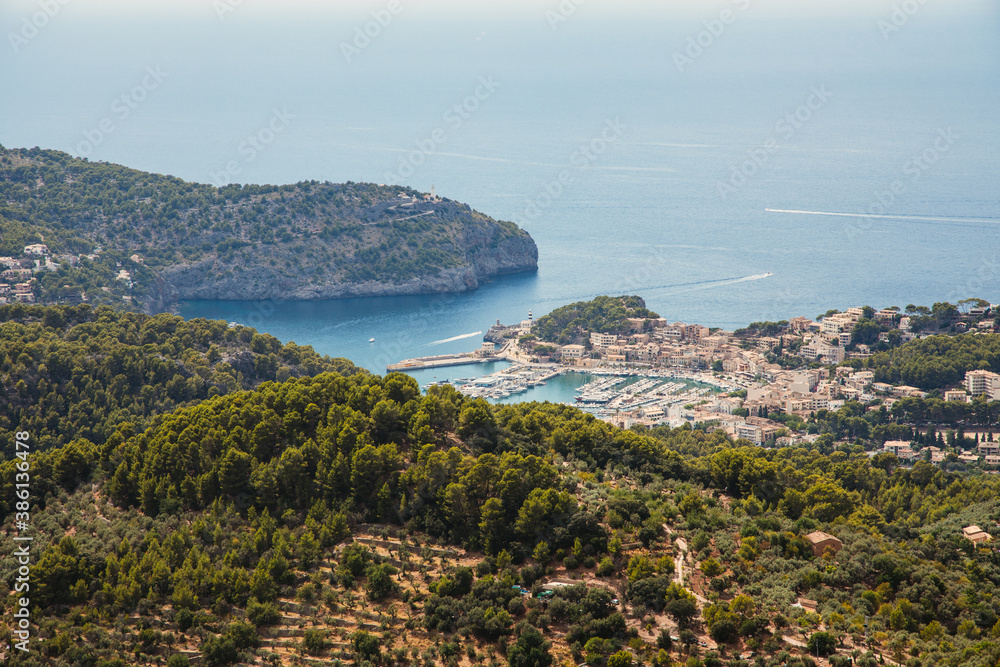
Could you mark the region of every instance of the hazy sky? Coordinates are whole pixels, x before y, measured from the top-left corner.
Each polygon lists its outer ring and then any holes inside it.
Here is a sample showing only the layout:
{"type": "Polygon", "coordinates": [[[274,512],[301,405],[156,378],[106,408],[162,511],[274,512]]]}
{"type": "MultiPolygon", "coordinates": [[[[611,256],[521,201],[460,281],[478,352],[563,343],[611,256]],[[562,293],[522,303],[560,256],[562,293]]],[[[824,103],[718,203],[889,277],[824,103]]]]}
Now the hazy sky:
{"type": "Polygon", "coordinates": [[[267,121],[273,109],[288,107],[298,118],[279,143],[296,169],[278,167],[279,146],[241,171],[241,178],[269,180],[308,177],[317,170],[302,158],[329,146],[315,139],[328,134],[372,154],[371,165],[354,156],[334,176],[381,178],[385,170],[378,158],[408,146],[439,122],[442,112],[477,88],[479,77],[492,75],[503,82],[502,92],[451,141],[467,141],[466,152],[482,151],[492,137],[518,135],[546,122],[569,138],[589,131],[589,122],[622,113],[645,126],[677,127],[679,115],[727,134],[736,126],[753,128],[752,113],[762,114],[762,128],[818,82],[836,86],[846,123],[852,123],[849,107],[876,108],[888,99],[895,128],[907,117],[920,126],[947,122],[952,108],[936,113],[923,95],[992,116],[992,103],[977,100],[995,88],[1000,64],[1000,1],[986,0],[355,0],[333,2],[313,0],[0,0],[0,88],[17,92],[0,98],[0,143],[9,146],[41,146],[203,180],[229,159],[244,135],[267,121]],[[370,45],[349,53],[361,31],[391,10],[397,14],[370,45]],[[696,39],[710,45],[688,62],[680,62],[696,39]],[[709,35],[726,16],[734,21],[718,36],[709,35]],[[114,132],[97,132],[106,118],[114,122],[114,132]],[[92,151],[77,150],[100,133],[92,151]]]}
{"type": "MultiPolygon", "coordinates": [[[[997,4],[988,0],[822,0],[486,0],[397,0],[404,11],[416,14],[443,14],[455,16],[479,16],[508,14],[524,16],[542,16],[551,11],[582,17],[600,15],[628,16],[673,15],[709,16],[730,6],[743,10],[752,7],[755,12],[779,15],[813,16],[832,15],[889,15],[895,6],[920,5],[922,9],[934,5],[940,10],[957,11],[997,4]]],[[[63,6],[62,12],[112,12],[119,17],[164,14],[212,18],[218,12],[251,14],[266,12],[287,15],[324,13],[361,14],[387,7],[391,0],[343,0],[331,2],[326,0],[49,0],[63,6]]],[[[11,17],[28,15],[39,9],[44,0],[4,0],[1,12],[9,22],[11,17]]]]}

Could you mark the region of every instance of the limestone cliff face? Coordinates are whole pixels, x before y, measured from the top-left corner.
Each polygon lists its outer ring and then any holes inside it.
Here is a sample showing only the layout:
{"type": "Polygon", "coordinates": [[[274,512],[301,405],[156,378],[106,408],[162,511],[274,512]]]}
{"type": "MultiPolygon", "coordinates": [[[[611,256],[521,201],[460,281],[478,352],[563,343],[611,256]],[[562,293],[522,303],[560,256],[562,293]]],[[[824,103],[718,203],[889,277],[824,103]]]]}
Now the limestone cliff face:
{"type": "Polygon", "coordinates": [[[172,266],[160,272],[155,287],[144,301],[147,312],[162,312],[178,301],[194,299],[221,300],[315,300],[357,297],[430,294],[471,291],[499,276],[537,270],[538,252],[536,244],[528,234],[523,232],[513,235],[492,221],[486,224],[470,226],[464,229],[458,244],[465,260],[461,265],[440,270],[434,274],[403,280],[361,280],[344,278],[341,272],[333,270],[309,277],[284,275],[263,262],[241,265],[220,276],[218,271],[219,263],[215,257],[196,263],[172,266]]]}
{"type": "Polygon", "coordinates": [[[478,280],[487,281],[496,276],[537,270],[538,251],[534,240],[526,233],[516,236],[499,239],[495,229],[490,229],[484,232],[480,230],[469,230],[464,236],[466,254],[474,268],[478,280]]]}

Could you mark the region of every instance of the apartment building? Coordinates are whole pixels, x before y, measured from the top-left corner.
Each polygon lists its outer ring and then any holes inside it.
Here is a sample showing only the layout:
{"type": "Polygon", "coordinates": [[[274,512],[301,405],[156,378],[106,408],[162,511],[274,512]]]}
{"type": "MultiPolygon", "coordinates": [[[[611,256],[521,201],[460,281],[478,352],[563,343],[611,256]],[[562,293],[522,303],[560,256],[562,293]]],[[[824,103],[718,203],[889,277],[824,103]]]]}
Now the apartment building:
{"type": "Polygon", "coordinates": [[[789,329],[794,332],[798,333],[802,333],[808,330],[810,326],[814,323],[807,318],[800,316],[789,320],[789,329]]]}
{"type": "Polygon", "coordinates": [[[679,341],[684,339],[684,325],[681,323],[676,323],[667,325],[658,330],[659,335],[665,339],[679,341]]]}
{"type": "Polygon", "coordinates": [[[982,442],[977,445],[977,450],[980,456],[1000,456],[1000,443],[990,442],[982,442]]]}
{"type": "Polygon", "coordinates": [[[697,343],[701,338],[710,336],[710,329],[701,325],[692,324],[690,325],[683,325],[684,339],[691,342],[697,343]]]}
{"type": "Polygon", "coordinates": [[[811,359],[818,359],[821,363],[828,364],[837,364],[842,362],[845,357],[845,351],[842,347],[827,344],[819,339],[813,339],[811,342],[799,349],[800,356],[811,359]]]}
{"type": "Polygon", "coordinates": [[[597,333],[590,333],[590,340],[593,346],[598,349],[605,348],[614,345],[617,341],[617,337],[615,334],[597,333]]]}
{"type": "Polygon", "coordinates": [[[965,388],[972,396],[987,395],[992,399],[1000,394],[1000,375],[989,371],[981,370],[975,370],[966,372],[965,381],[965,388]]]}
{"type": "Polygon", "coordinates": [[[861,309],[853,308],[844,313],[835,314],[824,318],[820,323],[820,330],[823,335],[828,336],[836,336],[844,332],[850,332],[862,315],[861,309]]]}
{"type": "Polygon", "coordinates": [[[897,311],[884,309],[876,312],[875,315],[875,320],[880,324],[888,324],[894,321],[894,319],[897,315],[897,311]]]}
{"type": "Polygon", "coordinates": [[[892,453],[901,459],[910,460],[916,456],[916,452],[912,450],[910,442],[906,441],[886,441],[883,446],[883,451],[892,453]]]}
{"type": "Polygon", "coordinates": [[[626,320],[632,332],[637,333],[642,332],[645,328],[647,319],[643,318],[627,318],[626,320]]]}
{"type": "Polygon", "coordinates": [[[745,439],[756,445],[762,445],[764,441],[763,436],[763,429],[757,425],[744,422],[736,425],[735,434],[737,439],[745,439]]]}

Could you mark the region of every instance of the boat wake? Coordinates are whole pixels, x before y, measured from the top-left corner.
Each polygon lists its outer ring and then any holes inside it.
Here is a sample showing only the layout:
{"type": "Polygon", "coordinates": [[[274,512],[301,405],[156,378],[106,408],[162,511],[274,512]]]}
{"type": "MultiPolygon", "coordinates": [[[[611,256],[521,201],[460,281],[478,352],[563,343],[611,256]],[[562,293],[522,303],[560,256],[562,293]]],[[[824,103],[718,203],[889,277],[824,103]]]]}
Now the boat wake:
{"type": "Polygon", "coordinates": [[[707,281],[701,284],[691,286],[684,289],[673,292],[670,294],[677,294],[686,292],[706,289],[710,289],[727,286],[745,282],[755,281],[765,279],[774,275],[771,271],[763,274],[756,274],[737,278],[712,281],[707,281]]]}
{"type": "Polygon", "coordinates": [[[771,272],[767,272],[765,273],[748,276],[733,280],[732,283],[737,283],[764,279],[775,275],[771,272]]]}
{"type": "Polygon", "coordinates": [[[474,332],[453,337],[428,343],[424,346],[430,346],[442,344],[464,339],[473,337],[482,334],[482,331],[474,332]]]}
{"type": "Polygon", "coordinates": [[[741,277],[722,278],[682,283],[677,283],[655,286],[634,286],[618,287],[610,292],[606,292],[549,300],[562,304],[576,300],[587,300],[611,293],[616,294],[638,294],[645,295],[663,290],[672,290],[676,288],[685,288],[666,293],[669,295],[704,289],[709,289],[743,282],[760,280],[772,276],[771,272],[741,277]]]}
{"type": "Polygon", "coordinates": [[[837,217],[882,219],[927,222],[955,222],[978,223],[990,223],[995,224],[1000,223],[998,220],[986,218],[970,218],[926,216],[873,214],[855,213],[831,212],[775,209],[765,208],[765,212],[811,215],[837,217]]]}

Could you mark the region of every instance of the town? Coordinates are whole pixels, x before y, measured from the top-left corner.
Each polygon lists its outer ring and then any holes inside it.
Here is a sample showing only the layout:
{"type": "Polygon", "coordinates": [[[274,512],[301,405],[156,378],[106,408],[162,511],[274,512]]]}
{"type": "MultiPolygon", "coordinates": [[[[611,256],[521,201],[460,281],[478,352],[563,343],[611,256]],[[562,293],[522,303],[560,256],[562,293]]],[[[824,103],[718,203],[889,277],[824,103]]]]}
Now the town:
{"type": "MultiPolygon", "coordinates": [[[[721,429],[734,439],[744,439],[757,446],[784,446],[814,443],[825,435],[815,418],[834,413],[850,403],[866,413],[881,414],[912,437],[873,438],[879,452],[889,452],[904,461],[917,460],[1000,467],[1000,445],[987,427],[958,427],[939,435],[931,422],[915,424],[908,417],[906,399],[936,398],[950,404],[1000,400],[1000,375],[986,370],[968,370],[962,383],[931,393],[914,386],[876,381],[875,372],[850,365],[855,360],[863,362],[879,350],[933,335],[924,331],[931,309],[908,306],[906,310],[853,307],[843,312],[832,311],[814,321],[802,316],[778,323],[757,323],[745,329],[727,331],[659,318],[625,317],[623,333],[578,332],[577,342],[562,345],[539,336],[540,328],[532,316],[513,325],[494,324],[486,334],[481,348],[473,353],[425,360],[407,360],[391,368],[404,370],[424,362],[423,367],[505,359],[514,365],[488,376],[451,381],[468,396],[496,399],[523,392],[562,373],[582,373],[597,377],[579,389],[575,405],[621,428],[689,425],[710,430],[721,429]],[[923,447],[914,447],[915,440],[937,439],[923,447]]],[[[993,305],[977,300],[968,300],[965,313],[948,311],[946,334],[994,333],[993,305]]]]}

